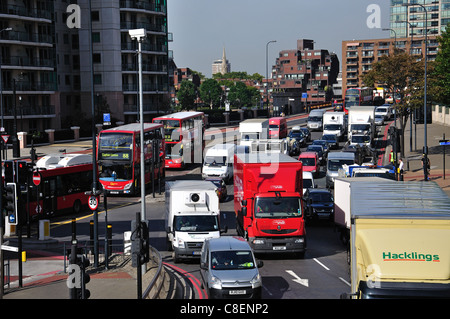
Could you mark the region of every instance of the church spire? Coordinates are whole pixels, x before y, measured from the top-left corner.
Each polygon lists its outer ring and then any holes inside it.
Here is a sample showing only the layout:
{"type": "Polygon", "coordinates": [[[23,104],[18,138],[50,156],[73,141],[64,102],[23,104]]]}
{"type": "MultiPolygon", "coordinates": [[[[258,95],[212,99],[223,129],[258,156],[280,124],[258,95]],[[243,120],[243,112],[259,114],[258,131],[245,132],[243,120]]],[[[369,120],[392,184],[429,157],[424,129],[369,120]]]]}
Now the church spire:
{"type": "Polygon", "coordinates": [[[222,74],[226,74],[227,72],[227,62],[226,58],[225,47],[223,47],[222,63],[221,68],[221,72],[222,74]]]}

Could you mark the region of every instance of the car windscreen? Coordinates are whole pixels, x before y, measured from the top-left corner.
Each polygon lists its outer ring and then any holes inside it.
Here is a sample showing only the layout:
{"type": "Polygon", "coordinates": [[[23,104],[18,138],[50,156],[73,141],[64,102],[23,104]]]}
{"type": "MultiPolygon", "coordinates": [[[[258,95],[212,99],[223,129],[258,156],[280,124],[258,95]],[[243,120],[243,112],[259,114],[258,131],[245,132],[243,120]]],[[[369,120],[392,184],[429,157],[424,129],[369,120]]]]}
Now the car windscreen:
{"type": "Polygon", "coordinates": [[[225,270],[248,269],[252,269],[256,267],[253,255],[250,250],[228,250],[224,251],[211,251],[211,268],[215,270],[225,270]]]}
{"type": "Polygon", "coordinates": [[[280,218],[301,217],[301,212],[300,199],[296,197],[283,197],[279,198],[269,197],[260,197],[256,199],[255,206],[255,218],[280,218]]]}
{"type": "Polygon", "coordinates": [[[184,215],[182,216],[174,216],[174,225],[175,231],[187,232],[212,231],[219,231],[218,217],[214,215],[184,215]]]}

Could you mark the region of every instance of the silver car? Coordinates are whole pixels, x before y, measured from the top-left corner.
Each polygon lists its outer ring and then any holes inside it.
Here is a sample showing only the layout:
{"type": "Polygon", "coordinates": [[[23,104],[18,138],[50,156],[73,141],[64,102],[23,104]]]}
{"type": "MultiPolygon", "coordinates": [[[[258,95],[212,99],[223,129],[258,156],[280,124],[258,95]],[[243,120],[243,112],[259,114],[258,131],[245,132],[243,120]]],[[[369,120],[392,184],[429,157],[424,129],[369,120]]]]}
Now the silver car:
{"type": "Polygon", "coordinates": [[[202,248],[200,263],[200,271],[202,282],[202,288],[206,288],[209,299],[236,298],[261,298],[262,282],[258,269],[263,265],[262,261],[256,262],[254,255],[247,241],[241,237],[229,236],[222,236],[224,237],[207,239],[202,248]]]}

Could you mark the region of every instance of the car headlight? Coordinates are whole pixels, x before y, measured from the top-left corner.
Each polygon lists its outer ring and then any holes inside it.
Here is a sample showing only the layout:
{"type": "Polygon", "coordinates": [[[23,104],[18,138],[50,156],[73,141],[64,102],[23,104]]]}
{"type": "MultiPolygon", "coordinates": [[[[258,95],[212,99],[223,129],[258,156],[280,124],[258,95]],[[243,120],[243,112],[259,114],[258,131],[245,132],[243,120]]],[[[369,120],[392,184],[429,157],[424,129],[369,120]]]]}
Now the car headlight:
{"type": "Polygon", "coordinates": [[[217,289],[222,289],[222,284],[220,279],[214,276],[212,276],[209,283],[210,283],[210,288],[217,289]]]}
{"type": "Polygon", "coordinates": [[[261,277],[259,273],[257,274],[252,278],[250,282],[252,286],[252,288],[256,288],[261,286],[262,282],[261,281],[261,277]]]}

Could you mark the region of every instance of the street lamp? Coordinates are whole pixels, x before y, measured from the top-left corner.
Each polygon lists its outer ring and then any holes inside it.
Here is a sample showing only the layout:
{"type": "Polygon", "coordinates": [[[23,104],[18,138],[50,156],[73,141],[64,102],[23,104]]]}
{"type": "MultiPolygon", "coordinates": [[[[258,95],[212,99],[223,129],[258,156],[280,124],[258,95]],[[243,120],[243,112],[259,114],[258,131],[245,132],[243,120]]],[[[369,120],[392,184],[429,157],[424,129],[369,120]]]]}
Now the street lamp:
{"type": "Polygon", "coordinates": [[[267,105],[268,117],[270,116],[269,113],[269,96],[268,87],[269,83],[268,78],[268,46],[270,43],[274,43],[277,41],[275,40],[270,40],[272,41],[268,41],[266,45],[266,95],[267,105]]]}
{"type": "Polygon", "coordinates": [[[146,32],[143,28],[141,29],[135,29],[129,30],[129,34],[132,40],[137,40],[138,44],[138,51],[139,83],[139,92],[140,122],[141,126],[140,143],[140,157],[141,165],[140,169],[141,185],[141,220],[144,221],[146,216],[145,209],[145,174],[144,165],[145,161],[144,156],[144,129],[143,106],[143,96],[142,73],[142,52],[141,50],[142,46],[142,42],[146,36],[146,32]]]}
{"type": "Polygon", "coordinates": [[[397,41],[396,31],[394,29],[386,28],[381,29],[384,31],[390,31],[394,32],[394,50],[396,49],[396,45],[397,41]]]}
{"type": "Polygon", "coordinates": [[[427,31],[428,23],[427,17],[428,13],[426,8],[424,5],[415,3],[415,4],[405,3],[402,5],[406,7],[413,6],[417,5],[422,7],[425,12],[425,39],[424,70],[424,126],[424,143],[423,152],[424,156],[423,160],[424,160],[423,164],[424,168],[424,180],[427,181],[428,179],[428,170],[427,166],[428,160],[427,132],[427,61],[428,41],[427,37],[428,29],[427,31]]]}
{"type": "MultiPolygon", "coordinates": [[[[2,86],[2,73],[1,69],[2,63],[2,56],[0,52],[0,104],[1,122],[1,128],[4,129],[4,118],[3,109],[2,86]]],[[[12,29],[13,28],[9,27],[1,30],[0,29],[0,34],[4,31],[12,31],[12,29]]]]}

